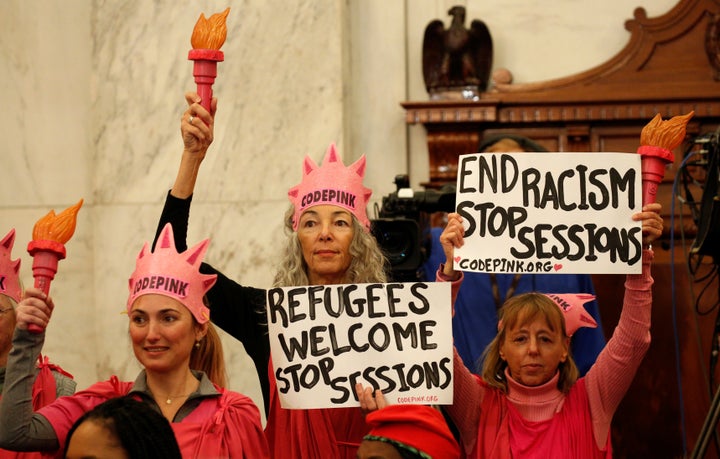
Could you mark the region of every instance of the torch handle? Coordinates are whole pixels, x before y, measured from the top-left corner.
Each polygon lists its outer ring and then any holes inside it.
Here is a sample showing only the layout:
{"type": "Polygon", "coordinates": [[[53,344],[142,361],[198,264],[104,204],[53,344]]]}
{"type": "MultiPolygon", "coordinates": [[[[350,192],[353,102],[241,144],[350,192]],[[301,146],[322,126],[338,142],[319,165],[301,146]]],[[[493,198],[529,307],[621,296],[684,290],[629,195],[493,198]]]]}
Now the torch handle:
{"type": "Polygon", "coordinates": [[[194,60],[193,71],[194,80],[197,86],[197,92],[201,99],[201,104],[209,113],[213,94],[212,87],[215,81],[217,74],[217,65],[218,59],[222,60],[221,53],[219,56],[215,55],[217,52],[213,50],[192,50],[190,56],[194,60]],[[196,54],[204,51],[208,51],[214,54],[206,56],[212,58],[199,58],[196,54]]]}
{"type": "Polygon", "coordinates": [[[210,113],[210,106],[213,94],[212,84],[197,83],[197,92],[201,99],[201,105],[210,113]]]}
{"type": "MultiPolygon", "coordinates": [[[[33,258],[33,263],[32,268],[35,288],[42,290],[47,296],[49,293],[50,285],[56,274],[59,260],[65,258],[65,250],[64,245],[55,241],[39,240],[38,241],[32,240],[28,246],[28,251],[33,258]]],[[[45,328],[31,324],[27,327],[30,332],[37,333],[43,332],[45,328]]]]}

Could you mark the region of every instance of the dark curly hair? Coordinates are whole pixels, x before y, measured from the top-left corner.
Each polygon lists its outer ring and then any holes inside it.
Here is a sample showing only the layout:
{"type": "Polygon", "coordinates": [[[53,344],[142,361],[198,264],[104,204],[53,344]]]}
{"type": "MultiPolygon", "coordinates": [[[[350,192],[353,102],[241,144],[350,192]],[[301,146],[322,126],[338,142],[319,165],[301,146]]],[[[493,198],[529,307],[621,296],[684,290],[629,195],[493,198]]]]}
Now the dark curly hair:
{"type": "Polygon", "coordinates": [[[80,425],[87,421],[95,423],[107,429],[120,443],[131,459],[181,459],[181,453],[173,430],[168,420],[161,414],[146,403],[137,400],[128,395],[107,400],[86,413],[75,422],[68,433],[64,454],[66,456],[74,433],[80,425]]]}

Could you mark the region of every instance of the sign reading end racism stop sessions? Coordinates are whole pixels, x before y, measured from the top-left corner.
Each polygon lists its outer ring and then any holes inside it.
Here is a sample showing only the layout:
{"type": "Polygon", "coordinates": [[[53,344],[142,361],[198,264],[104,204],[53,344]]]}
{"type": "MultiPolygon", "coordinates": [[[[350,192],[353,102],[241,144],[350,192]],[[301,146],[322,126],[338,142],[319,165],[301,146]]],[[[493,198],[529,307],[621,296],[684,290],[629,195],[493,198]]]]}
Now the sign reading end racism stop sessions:
{"type": "Polygon", "coordinates": [[[389,404],[451,404],[453,366],[450,291],[450,283],[434,282],[324,285],[274,288],[267,293],[267,311],[273,370],[281,403],[285,409],[306,409],[360,406],[354,390],[356,383],[382,390],[389,404]]]}
{"type": "Polygon", "coordinates": [[[632,220],[632,215],[642,209],[640,155],[633,153],[481,153],[460,156],[458,166],[456,210],[464,219],[465,245],[455,251],[455,268],[463,271],[511,273],[640,273],[642,264],[642,224],[632,220]]]}

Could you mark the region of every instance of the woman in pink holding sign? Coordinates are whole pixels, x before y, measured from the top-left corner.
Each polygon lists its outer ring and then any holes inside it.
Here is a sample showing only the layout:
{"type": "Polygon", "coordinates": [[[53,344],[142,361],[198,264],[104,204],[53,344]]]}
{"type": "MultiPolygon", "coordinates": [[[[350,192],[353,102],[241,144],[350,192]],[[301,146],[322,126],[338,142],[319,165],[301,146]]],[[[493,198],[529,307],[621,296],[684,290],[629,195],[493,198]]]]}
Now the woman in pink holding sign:
{"type": "Polygon", "coordinates": [[[208,309],[204,304],[204,293],[215,283],[215,276],[201,274],[198,269],[210,241],[204,241],[181,253],[176,251],[171,227],[167,225],[161,234],[159,243],[153,252],[147,243],[138,256],[135,270],[129,280],[129,295],[126,306],[129,322],[129,333],[135,355],[144,368],[134,382],[121,382],[115,376],[68,397],[63,397],[35,412],[30,403],[31,369],[44,341],[44,333],[32,333],[27,330],[30,324],[47,326],[54,306],[52,300],[38,289],[31,289],[18,307],[17,324],[7,369],[6,382],[0,407],[0,445],[9,449],[41,451],[55,453],[64,449],[69,431],[78,418],[106,400],[128,394],[159,412],[170,422],[184,457],[206,457],[261,458],[270,456],[263,433],[258,408],[249,397],[225,389],[209,379],[218,373],[223,374],[219,337],[210,332],[208,309]]]}
{"type": "MultiPolygon", "coordinates": [[[[610,424],[612,417],[628,388],[650,344],[650,324],[652,299],[650,266],[654,255],[650,243],[661,235],[663,225],[659,204],[648,204],[632,218],[642,222],[643,240],[643,265],[641,274],[627,276],[623,312],[613,335],[585,377],[578,379],[578,373],[569,351],[569,338],[577,328],[594,324],[582,305],[593,297],[588,295],[559,295],[532,293],[518,295],[507,300],[501,309],[497,335],[485,352],[482,377],[473,375],[455,352],[454,363],[454,404],[445,408],[459,430],[464,451],[471,458],[522,458],[529,457],[576,458],[611,458],[610,424]]],[[[438,281],[453,281],[453,299],[463,279],[462,273],[453,269],[454,248],[463,246],[464,227],[459,214],[450,214],[448,223],[440,238],[446,257],[437,274],[438,281]]]]}
{"type": "MultiPolygon", "coordinates": [[[[309,156],[304,161],[301,182],[287,193],[292,204],[284,219],[288,237],[285,252],[273,284],[277,287],[350,283],[386,283],[385,259],[371,231],[365,207],[372,191],[362,185],[365,169],[365,157],[346,167],[332,144],[319,167],[309,156]]],[[[355,459],[358,446],[369,429],[359,408],[344,408],[301,410],[287,410],[280,406],[270,355],[266,310],[266,290],[241,285],[230,279],[204,262],[200,272],[217,275],[217,281],[207,294],[212,321],[241,342],[255,364],[263,395],[267,417],[266,433],[273,458],[295,458],[312,459],[339,458],[355,459]]],[[[198,94],[191,92],[185,94],[188,107],[181,117],[181,131],[184,147],[176,180],[167,196],[158,229],[170,222],[175,232],[178,250],[184,249],[192,196],[200,166],[213,140],[216,100],[211,101],[209,113],[201,104],[198,94]]]]}

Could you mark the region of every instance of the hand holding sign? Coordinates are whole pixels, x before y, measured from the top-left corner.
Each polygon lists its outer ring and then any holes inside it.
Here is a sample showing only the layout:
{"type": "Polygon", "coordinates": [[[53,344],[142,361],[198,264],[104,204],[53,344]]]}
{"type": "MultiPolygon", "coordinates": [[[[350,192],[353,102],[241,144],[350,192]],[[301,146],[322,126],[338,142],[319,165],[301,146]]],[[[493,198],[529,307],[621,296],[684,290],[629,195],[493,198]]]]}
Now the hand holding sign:
{"type": "Polygon", "coordinates": [[[383,394],[382,390],[373,388],[372,386],[364,387],[361,383],[357,383],[355,388],[356,394],[358,398],[362,412],[366,415],[370,412],[378,410],[388,406],[388,403],[383,394]]]}
{"type": "Polygon", "coordinates": [[[446,257],[446,262],[443,267],[443,273],[451,279],[456,279],[457,275],[454,268],[454,261],[460,262],[460,257],[454,257],[455,247],[459,248],[464,245],[464,230],[462,218],[458,213],[449,213],[447,219],[447,223],[439,239],[446,257]]]}

